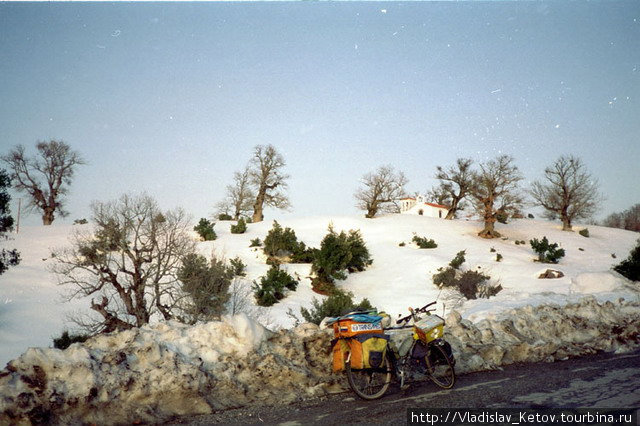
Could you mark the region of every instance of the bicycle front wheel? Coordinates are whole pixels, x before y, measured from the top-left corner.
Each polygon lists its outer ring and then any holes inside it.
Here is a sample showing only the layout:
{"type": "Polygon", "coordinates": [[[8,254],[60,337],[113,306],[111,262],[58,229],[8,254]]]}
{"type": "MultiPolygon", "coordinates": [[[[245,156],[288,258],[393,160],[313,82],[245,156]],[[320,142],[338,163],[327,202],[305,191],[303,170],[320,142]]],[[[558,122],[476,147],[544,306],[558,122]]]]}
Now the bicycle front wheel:
{"type": "Polygon", "coordinates": [[[455,382],[455,373],[454,368],[449,358],[442,347],[436,344],[431,344],[429,348],[429,353],[425,358],[427,369],[427,373],[432,381],[441,388],[448,389],[452,388],[455,382]]]}
{"type": "Polygon", "coordinates": [[[345,367],[349,385],[354,392],[361,398],[367,400],[373,400],[382,397],[390,386],[392,373],[390,361],[388,356],[385,356],[383,365],[379,368],[375,369],[351,369],[350,363],[346,363],[345,367]]]}

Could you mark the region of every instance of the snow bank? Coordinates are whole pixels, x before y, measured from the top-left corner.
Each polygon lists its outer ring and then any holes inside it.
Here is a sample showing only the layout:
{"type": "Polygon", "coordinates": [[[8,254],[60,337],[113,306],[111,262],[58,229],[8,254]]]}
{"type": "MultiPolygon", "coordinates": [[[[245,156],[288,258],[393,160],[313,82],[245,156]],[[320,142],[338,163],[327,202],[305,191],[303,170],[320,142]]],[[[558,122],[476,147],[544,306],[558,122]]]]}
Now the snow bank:
{"type": "MultiPolygon", "coordinates": [[[[191,327],[176,323],[167,323],[96,337],[83,344],[75,344],[66,350],[32,348],[0,372],[0,423],[27,422],[75,423],[84,422],[104,424],[163,421],[177,415],[193,415],[256,403],[283,404],[348,388],[345,376],[331,372],[330,340],[333,336],[331,330],[321,330],[313,324],[304,324],[293,329],[272,333],[242,315],[191,327]]],[[[640,302],[620,301],[599,303],[593,296],[577,303],[564,306],[529,306],[509,311],[499,316],[472,323],[455,311],[447,317],[446,339],[452,344],[457,360],[457,372],[466,372],[489,369],[516,362],[551,361],[602,350],[623,350],[626,346],[640,342],[640,302]]]]}

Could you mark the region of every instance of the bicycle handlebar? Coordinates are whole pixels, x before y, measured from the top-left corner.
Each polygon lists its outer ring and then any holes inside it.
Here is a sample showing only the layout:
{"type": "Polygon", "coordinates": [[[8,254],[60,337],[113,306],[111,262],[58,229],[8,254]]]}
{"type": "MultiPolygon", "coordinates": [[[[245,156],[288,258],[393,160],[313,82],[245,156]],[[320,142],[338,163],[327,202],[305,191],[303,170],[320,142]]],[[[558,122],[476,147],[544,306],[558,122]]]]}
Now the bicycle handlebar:
{"type": "Polygon", "coordinates": [[[396,324],[401,324],[401,323],[409,321],[415,314],[431,312],[435,309],[428,310],[427,308],[437,303],[434,301],[430,303],[429,303],[421,308],[414,310],[410,308],[411,314],[405,317],[399,318],[396,322],[396,324]]]}

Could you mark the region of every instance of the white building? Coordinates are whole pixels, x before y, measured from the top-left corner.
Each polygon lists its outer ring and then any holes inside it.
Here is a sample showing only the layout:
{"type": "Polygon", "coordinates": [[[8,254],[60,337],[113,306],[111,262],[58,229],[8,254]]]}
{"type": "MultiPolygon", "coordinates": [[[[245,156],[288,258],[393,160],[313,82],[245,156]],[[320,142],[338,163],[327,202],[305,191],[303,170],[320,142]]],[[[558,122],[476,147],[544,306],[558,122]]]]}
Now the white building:
{"type": "Polygon", "coordinates": [[[443,205],[427,202],[424,196],[419,195],[415,198],[411,197],[405,198],[399,200],[400,210],[401,214],[408,214],[421,215],[429,217],[442,218],[446,217],[448,211],[448,207],[443,205]]]}

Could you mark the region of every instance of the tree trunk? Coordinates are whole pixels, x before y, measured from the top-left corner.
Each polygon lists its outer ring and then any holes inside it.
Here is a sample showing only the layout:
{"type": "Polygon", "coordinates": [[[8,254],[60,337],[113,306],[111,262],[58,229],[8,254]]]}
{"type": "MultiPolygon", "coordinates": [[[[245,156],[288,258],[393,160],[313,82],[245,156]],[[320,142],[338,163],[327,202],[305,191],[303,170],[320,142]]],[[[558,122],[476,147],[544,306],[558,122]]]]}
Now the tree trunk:
{"type": "Polygon", "coordinates": [[[497,238],[501,236],[501,234],[494,229],[495,221],[485,221],[484,229],[479,233],[478,234],[480,237],[488,239],[497,238]]]}
{"type": "Polygon", "coordinates": [[[458,206],[459,200],[455,198],[453,198],[451,207],[449,209],[445,218],[445,220],[453,220],[458,209],[458,206]]]}
{"type": "Polygon", "coordinates": [[[484,229],[478,234],[480,237],[489,239],[496,238],[501,236],[501,234],[495,230],[495,225],[496,219],[495,215],[493,211],[493,198],[489,198],[484,201],[484,210],[485,208],[484,217],[484,229]]]}
{"type": "Polygon", "coordinates": [[[562,230],[565,231],[572,231],[572,229],[571,220],[565,215],[563,215],[562,218],[563,227],[562,230]]]}
{"type": "Polygon", "coordinates": [[[378,207],[377,209],[377,204],[372,204],[367,207],[367,212],[365,216],[367,218],[373,218],[377,213],[378,207]]]}
{"type": "Polygon", "coordinates": [[[260,188],[257,195],[256,200],[254,204],[254,212],[252,218],[252,222],[255,223],[263,221],[263,207],[265,196],[266,189],[260,188]]]}
{"type": "Polygon", "coordinates": [[[47,225],[45,226],[51,225],[54,220],[54,209],[48,207],[44,209],[43,215],[42,217],[43,225],[47,225]]]}

